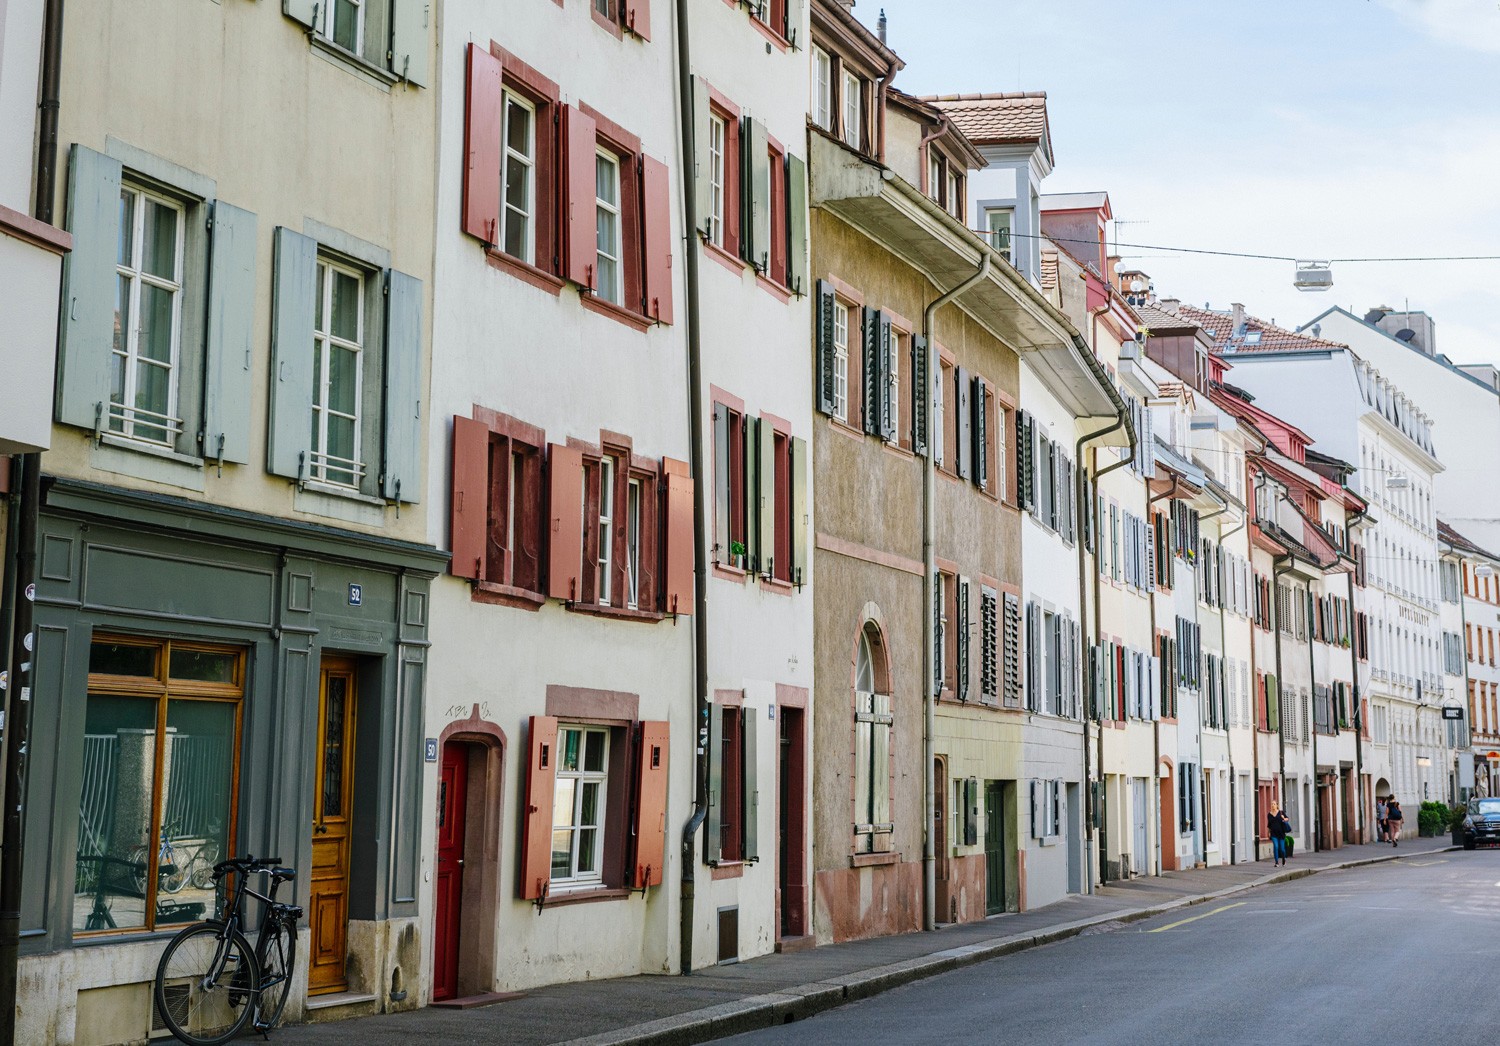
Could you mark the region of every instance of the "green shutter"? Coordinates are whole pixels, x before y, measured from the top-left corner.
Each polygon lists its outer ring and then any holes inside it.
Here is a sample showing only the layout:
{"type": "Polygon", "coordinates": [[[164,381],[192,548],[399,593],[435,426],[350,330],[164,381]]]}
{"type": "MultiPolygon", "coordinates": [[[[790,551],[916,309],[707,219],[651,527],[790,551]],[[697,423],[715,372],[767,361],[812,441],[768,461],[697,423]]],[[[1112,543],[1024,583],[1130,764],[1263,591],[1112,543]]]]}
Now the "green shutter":
{"type": "Polygon", "coordinates": [[[390,61],[392,73],[417,86],[427,86],[429,82],[429,43],[432,0],[392,0],[390,61]]]}
{"type": "Polygon", "coordinates": [[[73,237],[73,247],[64,262],[56,409],[58,422],[102,430],[107,421],[117,290],[121,180],[121,163],[77,144],[70,149],[67,212],[68,228],[73,237]]]}
{"type": "Polygon", "coordinates": [[[809,480],[809,462],[807,441],[793,436],[791,443],[791,540],[793,561],[790,577],[794,584],[801,585],[810,580],[808,576],[808,561],[812,535],[808,510],[809,480]]]}
{"type": "Polygon", "coordinates": [[[315,313],[317,241],[280,226],[275,233],[274,299],[272,325],[272,360],[267,468],[271,473],[300,480],[304,475],[311,444],[312,404],[314,378],[313,343],[315,313]]]}
{"type": "Polygon", "coordinates": [[[835,412],[835,375],[834,360],[835,318],[836,294],[829,281],[819,279],[816,286],[815,321],[815,348],[817,376],[817,407],[820,412],[831,417],[835,412]]]}
{"type": "Polygon", "coordinates": [[[799,296],[807,293],[809,266],[807,169],[805,161],[795,155],[787,154],[785,158],[786,172],[787,242],[788,288],[799,296]]]}
{"type": "Polygon", "coordinates": [[[881,316],[877,310],[866,307],[862,309],[863,383],[863,430],[867,435],[882,436],[882,404],[887,400],[886,366],[881,357],[881,316]]]}
{"type": "Polygon", "coordinates": [[[694,153],[694,184],[697,227],[700,234],[708,235],[712,207],[711,200],[711,183],[712,177],[709,142],[710,108],[710,93],[706,81],[700,76],[693,76],[692,110],[694,153]]]}
{"type": "Polygon", "coordinates": [[[705,827],[705,862],[711,865],[718,864],[722,860],[723,811],[723,717],[726,709],[718,704],[710,704],[709,709],[708,769],[708,804],[705,827]]]}
{"type": "Polygon", "coordinates": [[[422,374],[423,284],[419,279],[391,269],[387,274],[387,311],[385,389],[383,414],[384,452],[381,493],[388,500],[410,503],[419,502],[422,483],[422,374]]]}
{"type": "Polygon", "coordinates": [[[973,424],[973,449],[974,481],[983,491],[988,485],[988,458],[987,405],[988,390],[985,381],[981,378],[976,377],[973,382],[973,398],[972,402],[973,424]]]}
{"type": "Polygon", "coordinates": [[[774,575],[774,566],[776,523],[781,506],[777,506],[776,491],[775,429],[769,421],[761,421],[758,425],[758,438],[756,442],[756,451],[759,459],[758,472],[758,490],[752,491],[758,502],[758,541],[760,561],[758,570],[765,575],[774,575]]]}
{"type": "Polygon", "coordinates": [[[753,709],[741,709],[742,761],[742,859],[749,862],[758,860],[758,811],[757,728],[758,721],[753,709]]]}
{"type": "Polygon", "coordinates": [[[913,335],[911,339],[911,390],[912,436],[913,452],[924,457],[928,452],[929,409],[931,396],[931,380],[928,372],[929,362],[928,342],[925,336],[913,335]]]}
{"type": "Polygon", "coordinates": [[[208,312],[205,367],[204,440],[201,452],[206,459],[245,463],[250,462],[250,436],[256,278],[257,218],[254,214],[217,200],[213,205],[209,271],[208,312]]]}

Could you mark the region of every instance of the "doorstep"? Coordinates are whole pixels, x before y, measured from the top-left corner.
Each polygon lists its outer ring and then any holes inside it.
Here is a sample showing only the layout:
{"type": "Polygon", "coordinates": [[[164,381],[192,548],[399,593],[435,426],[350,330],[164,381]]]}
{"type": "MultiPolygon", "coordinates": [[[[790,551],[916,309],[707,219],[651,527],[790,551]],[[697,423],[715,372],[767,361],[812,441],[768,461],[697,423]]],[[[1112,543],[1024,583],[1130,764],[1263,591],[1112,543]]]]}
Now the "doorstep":
{"type": "Polygon", "coordinates": [[[429,1004],[432,1008],[447,1009],[458,1009],[463,1010],[481,1007],[522,998],[526,996],[524,992],[487,992],[464,997],[435,1001],[429,1004]]]}
{"type": "Polygon", "coordinates": [[[782,937],[776,942],[775,949],[776,953],[793,953],[811,950],[816,946],[816,941],[813,935],[801,935],[803,936],[782,937]]]}
{"type": "Polygon", "coordinates": [[[377,996],[372,993],[362,993],[346,991],[308,997],[306,1007],[310,1014],[337,1009],[369,1006],[377,1003],[377,996]]]}

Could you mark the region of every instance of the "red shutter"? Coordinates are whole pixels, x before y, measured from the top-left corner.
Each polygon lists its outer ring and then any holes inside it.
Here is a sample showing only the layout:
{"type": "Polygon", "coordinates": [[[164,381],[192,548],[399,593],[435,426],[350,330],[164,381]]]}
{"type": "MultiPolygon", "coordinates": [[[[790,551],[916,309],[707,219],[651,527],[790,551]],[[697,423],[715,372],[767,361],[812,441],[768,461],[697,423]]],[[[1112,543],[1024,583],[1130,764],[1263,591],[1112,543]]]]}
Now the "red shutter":
{"type": "Polygon", "coordinates": [[[670,613],[691,614],[693,607],[695,558],[693,497],[695,480],[687,474],[687,464],[663,458],[663,470],[666,487],[665,502],[665,580],[663,609],[670,613]]]}
{"type": "Polygon", "coordinates": [[[10,492],[11,478],[11,458],[7,455],[0,455],[0,494],[6,494],[10,492]]]}
{"type": "Polygon", "coordinates": [[[556,599],[575,600],[580,596],[579,583],[582,559],[582,522],[583,472],[581,450],[555,444],[549,444],[549,483],[550,495],[548,525],[549,568],[548,595],[556,599]]]}
{"type": "Polygon", "coordinates": [[[489,428],[481,422],[455,415],[453,422],[452,490],[450,542],[451,552],[450,572],[457,576],[475,579],[483,578],[488,509],[489,449],[489,428]]]}
{"type": "Polygon", "coordinates": [[[563,114],[563,168],[565,193],[564,244],[564,276],[582,287],[593,289],[597,246],[596,207],[597,195],[596,172],[596,125],[594,119],[576,107],[567,107],[563,114]]]}
{"type": "Polygon", "coordinates": [[[518,893],[522,899],[535,899],[546,895],[551,873],[551,844],[553,825],[553,808],[557,753],[558,719],[550,716],[532,716],[529,723],[528,750],[521,850],[522,855],[518,893]]]}
{"type": "Polygon", "coordinates": [[[666,829],[665,821],[668,779],[669,723],[662,721],[641,722],[638,793],[634,830],[636,841],[632,889],[641,889],[662,884],[666,829]]]}
{"type": "Polygon", "coordinates": [[[652,157],[642,156],[644,236],[644,310],[646,315],[662,323],[672,324],[672,254],[670,182],[667,167],[652,157]]]}
{"type": "Polygon", "coordinates": [[[463,191],[463,231],[490,245],[497,244],[500,201],[502,114],[501,62],[482,47],[470,42],[468,49],[465,140],[466,156],[463,191]]]}
{"type": "Polygon", "coordinates": [[[631,32],[645,40],[650,40],[650,0],[624,0],[624,24],[631,32]]]}

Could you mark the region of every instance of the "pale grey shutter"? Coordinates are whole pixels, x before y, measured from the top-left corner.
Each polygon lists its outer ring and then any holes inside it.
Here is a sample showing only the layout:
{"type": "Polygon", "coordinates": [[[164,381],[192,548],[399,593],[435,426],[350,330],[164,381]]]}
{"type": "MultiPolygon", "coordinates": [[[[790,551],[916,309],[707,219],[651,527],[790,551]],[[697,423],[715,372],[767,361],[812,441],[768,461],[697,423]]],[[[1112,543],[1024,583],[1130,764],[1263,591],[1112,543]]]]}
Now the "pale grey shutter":
{"type": "Polygon", "coordinates": [[[809,264],[807,167],[804,160],[788,153],[785,158],[787,191],[786,198],[788,233],[787,243],[788,287],[796,295],[806,295],[808,287],[809,264]]]}
{"type": "Polygon", "coordinates": [[[768,270],[771,239],[770,162],[768,137],[765,124],[757,119],[745,118],[742,144],[746,181],[741,191],[747,203],[746,221],[742,224],[742,239],[746,247],[745,256],[761,273],[768,270]]]}
{"type": "Polygon", "coordinates": [[[121,163],[77,144],[70,149],[67,212],[67,223],[74,245],[64,261],[56,407],[58,422],[96,430],[106,428],[112,367],[121,199],[121,163]]]}
{"type": "Polygon", "coordinates": [[[956,450],[956,471],[960,479],[970,479],[973,471],[973,448],[971,401],[972,392],[970,375],[963,366],[954,367],[955,393],[954,399],[956,450]]]}
{"type": "Polygon", "coordinates": [[[423,284],[419,279],[391,269],[387,274],[387,312],[385,392],[383,413],[384,447],[381,493],[387,500],[410,503],[419,502],[422,483],[422,372],[423,284]]]}
{"type": "MultiPolygon", "coordinates": [[[[282,0],[283,11],[288,16],[310,28],[314,26],[320,6],[319,0],[282,0]]],[[[325,5],[329,0],[323,0],[325,5]]]]}
{"type": "Polygon", "coordinates": [[[392,73],[417,86],[427,86],[429,81],[429,32],[432,0],[392,0],[390,66],[392,73]]]}
{"type": "Polygon", "coordinates": [[[808,446],[806,440],[793,436],[791,443],[791,517],[790,524],[793,561],[791,565],[791,579],[794,584],[801,585],[807,581],[809,551],[812,539],[808,512],[809,476],[808,446]]]}
{"type": "Polygon", "coordinates": [[[696,214],[699,233],[708,236],[712,209],[711,190],[711,161],[709,143],[709,131],[711,118],[709,89],[705,80],[696,74],[693,78],[692,111],[694,147],[696,214]]]}
{"type": "Polygon", "coordinates": [[[1030,783],[1030,833],[1033,838],[1040,838],[1042,834],[1039,806],[1039,781],[1033,779],[1030,783]]]}
{"type": "Polygon", "coordinates": [[[1041,711],[1041,703],[1039,699],[1040,667],[1039,655],[1042,641],[1041,630],[1040,607],[1034,602],[1027,604],[1026,649],[1025,653],[1026,661],[1027,683],[1026,706],[1032,711],[1041,711]]]}
{"type": "Polygon", "coordinates": [[[776,432],[771,422],[762,420],[758,426],[757,454],[759,459],[758,476],[758,490],[752,492],[758,496],[758,523],[759,567],[761,574],[774,575],[775,536],[778,513],[784,507],[777,505],[776,494],[775,442],[776,432]]]}
{"type": "Polygon", "coordinates": [[[715,465],[713,481],[714,485],[714,538],[713,561],[721,564],[730,562],[730,464],[731,456],[728,408],[717,402],[714,406],[714,441],[715,465]]]}
{"type": "Polygon", "coordinates": [[[794,49],[800,49],[802,45],[803,29],[802,29],[804,6],[803,0],[787,0],[786,5],[787,31],[787,39],[794,49]]]}
{"type": "Polygon", "coordinates": [[[742,836],[743,860],[748,861],[758,861],[758,804],[757,731],[758,719],[753,709],[743,709],[741,726],[743,779],[742,792],[742,836]]]}
{"type": "Polygon", "coordinates": [[[928,452],[929,409],[932,391],[931,380],[928,370],[929,364],[928,342],[925,336],[913,335],[911,339],[911,381],[912,441],[914,454],[925,456],[928,452]]]}
{"type": "Polygon", "coordinates": [[[252,383],[252,358],[255,297],[257,219],[254,214],[217,200],[213,205],[209,269],[208,306],[204,388],[204,417],[202,455],[210,460],[249,463],[252,383]]]}
{"type": "Polygon", "coordinates": [[[746,550],[745,568],[752,574],[762,572],[762,559],[769,552],[762,547],[759,521],[761,473],[759,455],[759,434],[762,427],[761,419],[746,415],[742,417],[743,435],[743,489],[741,495],[745,513],[744,530],[746,550]]]}
{"type": "Polygon", "coordinates": [[[317,241],[280,226],[275,233],[274,297],[272,327],[272,361],[267,469],[274,474],[300,480],[305,474],[307,456],[310,450],[314,377],[313,340],[315,313],[317,241]]]}
{"type": "Polygon", "coordinates": [[[723,718],[726,708],[712,703],[709,708],[708,771],[708,804],[705,826],[705,862],[712,865],[722,861],[723,811],[723,718]]]}

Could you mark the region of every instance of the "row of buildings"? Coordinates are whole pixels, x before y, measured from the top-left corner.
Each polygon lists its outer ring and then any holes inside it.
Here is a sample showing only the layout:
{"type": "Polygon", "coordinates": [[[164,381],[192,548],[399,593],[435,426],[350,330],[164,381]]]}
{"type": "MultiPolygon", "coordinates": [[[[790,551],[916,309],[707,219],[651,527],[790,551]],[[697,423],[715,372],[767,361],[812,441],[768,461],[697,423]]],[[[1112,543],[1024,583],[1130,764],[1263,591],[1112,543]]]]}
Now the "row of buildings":
{"type": "Polygon", "coordinates": [[[1304,332],[1168,299],[1106,250],[1107,194],[1045,194],[1054,148],[1042,93],[916,97],[898,87],[901,57],[836,0],[693,4],[624,0],[133,5],[11,0],[0,8],[0,257],[9,380],[0,389],[0,451],[8,453],[4,622],[17,617],[25,552],[34,546],[35,630],[10,660],[31,679],[25,794],[18,1040],[86,1045],[142,1040],[161,1027],[148,990],[165,938],[213,908],[209,866],[231,852],[275,853],[297,866],[307,919],[293,1011],[310,1020],[449,1003],[556,982],[693,970],[761,954],[1029,910],[1128,876],[1268,858],[1268,804],[1285,805],[1304,848],[1371,840],[1374,796],[1448,800],[1496,788],[1500,516],[1475,472],[1500,468],[1500,384],[1493,369],[1452,366],[1413,317],[1328,311],[1304,332]]]}

